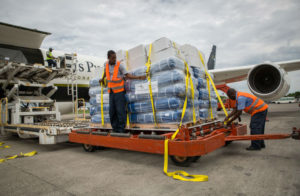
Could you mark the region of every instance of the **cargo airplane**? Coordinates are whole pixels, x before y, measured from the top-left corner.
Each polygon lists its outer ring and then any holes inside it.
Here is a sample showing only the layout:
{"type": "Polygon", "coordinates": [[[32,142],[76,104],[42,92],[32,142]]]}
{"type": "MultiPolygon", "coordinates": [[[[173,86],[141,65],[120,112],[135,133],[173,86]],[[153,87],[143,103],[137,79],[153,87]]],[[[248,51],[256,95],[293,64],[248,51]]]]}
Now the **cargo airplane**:
{"type": "MultiPolygon", "coordinates": [[[[215,62],[216,48],[214,45],[207,64],[208,71],[214,76],[214,81],[217,85],[247,80],[248,87],[253,94],[265,100],[276,100],[286,95],[290,88],[290,81],[286,72],[300,70],[300,59],[288,61],[276,62],[266,62],[259,64],[220,69],[215,69],[215,62]]],[[[31,64],[38,63],[46,66],[46,49],[39,49],[44,39],[49,33],[37,30],[13,25],[0,22],[0,58],[8,58],[12,61],[31,64]]],[[[89,98],[88,94],[89,80],[94,77],[102,71],[105,58],[86,56],[78,54],[75,69],[78,87],[78,97],[88,100],[89,98]]],[[[71,95],[67,95],[67,86],[69,82],[66,78],[53,80],[52,83],[59,88],[51,98],[52,98],[61,103],[59,107],[62,113],[70,112],[72,107],[71,100],[71,95]]],[[[60,52],[54,50],[53,53],[54,57],[62,56],[66,53],[60,52]]]]}

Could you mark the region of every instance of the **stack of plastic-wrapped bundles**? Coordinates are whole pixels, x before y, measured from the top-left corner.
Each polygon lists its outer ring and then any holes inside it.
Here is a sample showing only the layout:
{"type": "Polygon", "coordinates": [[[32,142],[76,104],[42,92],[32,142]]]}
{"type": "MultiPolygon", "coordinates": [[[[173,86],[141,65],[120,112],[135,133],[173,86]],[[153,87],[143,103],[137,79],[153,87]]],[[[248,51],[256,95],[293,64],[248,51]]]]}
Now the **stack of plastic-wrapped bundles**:
{"type": "Polygon", "coordinates": [[[195,78],[197,78],[198,83],[197,88],[199,92],[199,98],[198,96],[199,106],[199,115],[201,119],[208,119],[217,118],[217,97],[215,92],[210,82],[207,85],[207,80],[205,74],[205,72],[197,67],[191,67],[193,71],[192,71],[195,78]],[[208,89],[208,88],[210,88],[210,93],[208,89]]]}
{"type": "MultiPolygon", "coordinates": [[[[201,119],[206,119],[204,120],[215,118],[217,118],[217,97],[215,92],[210,81],[208,85],[207,82],[207,77],[204,69],[204,65],[202,64],[198,49],[195,47],[191,45],[187,44],[180,46],[180,49],[186,61],[190,67],[190,71],[193,76],[197,79],[197,89],[199,93],[198,100],[199,104],[199,115],[201,119]],[[209,93],[208,89],[209,87],[210,91],[209,93]]],[[[201,52],[203,59],[204,61],[204,56],[201,52]]],[[[211,78],[213,79],[213,75],[211,74],[211,78]]]]}
{"type": "MultiPolygon", "coordinates": [[[[190,83],[187,89],[187,105],[184,117],[183,122],[193,121],[193,111],[195,111],[195,116],[197,120],[200,118],[205,119],[209,119],[209,103],[214,107],[212,110],[215,118],[216,112],[216,105],[217,105],[215,93],[211,92],[211,102],[209,99],[204,70],[199,64],[193,65],[196,58],[190,50],[195,49],[198,53],[198,50],[189,45],[180,46],[175,44],[167,38],[162,38],[152,43],[151,65],[150,74],[151,78],[152,96],[154,104],[156,121],[158,123],[179,123],[181,119],[182,111],[186,95],[186,78],[187,74],[185,65],[183,59],[190,65],[189,70],[191,74],[194,92],[193,92],[190,83]]],[[[151,101],[151,97],[149,91],[149,83],[147,79],[145,80],[126,80],[125,84],[127,105],[129,115],[130,123],[154,123],[153,111],[151,101]]],[[[131,74],[138,76],[145,75],[147,68],[145,64],[147,61],[149,50],[149,46],[140,45],[129,50],[127,56],[125,51],[121,50],[117,52],[117,59],[123,63],[131,74]]],[[[89,92],[91,109],[90,108],[91,121],[95,123],[101,123],[101,88],[98,82],[100,78],[91,79],[89,92]]],[[[109,123],[109,95],[106,88],[103,89],[103,106],[104,122],[109,123]]]]}

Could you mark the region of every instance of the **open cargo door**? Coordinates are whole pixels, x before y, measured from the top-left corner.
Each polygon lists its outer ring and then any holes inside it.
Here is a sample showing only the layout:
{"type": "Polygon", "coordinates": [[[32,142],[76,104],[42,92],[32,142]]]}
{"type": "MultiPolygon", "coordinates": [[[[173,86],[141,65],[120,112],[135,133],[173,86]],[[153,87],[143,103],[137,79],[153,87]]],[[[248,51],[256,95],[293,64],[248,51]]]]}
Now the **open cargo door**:
{"type": "Polygon", "coordinates": [[[40,31],[35,29],[31,29],[13,25],[5,23],[0,22],[0,44],[28,48],[35,49],[39,49],[43,41],[46,36],[51,34],[51,33],[40,31]]]}

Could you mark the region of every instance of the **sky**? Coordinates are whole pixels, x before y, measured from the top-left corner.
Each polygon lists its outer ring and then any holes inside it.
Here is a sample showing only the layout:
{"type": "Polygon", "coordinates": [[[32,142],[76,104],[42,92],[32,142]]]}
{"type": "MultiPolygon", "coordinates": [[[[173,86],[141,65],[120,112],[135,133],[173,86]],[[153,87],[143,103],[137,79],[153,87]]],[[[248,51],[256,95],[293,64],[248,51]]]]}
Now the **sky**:
{"type": "MultiPolygon", "coordinates": [[[[129,49],[140,44],[147,44],[162,37],[167,37],[180,44],[192,44],[205,53],[208,58],[212,45],[217,45],[216,68],[222,68],[256,64],[268,61],[279,61],[300,59],[300,0],[233,0],[229,1],[219,0],[135,0],[116,0],[112,1],[94,0],[58,0],[54,1],[36,0],[0,0],[0,21],[53,33],[45,39],[42,48],[52,47],[58,50],[93,56],[105,57],[108,49],[129,49]]],[[[288,73],[291,79],[291,88],[289,92],[300,91],[300,71],[288,73]]],[[[229,85],[247,91],[246,81],[229,85]]]]}

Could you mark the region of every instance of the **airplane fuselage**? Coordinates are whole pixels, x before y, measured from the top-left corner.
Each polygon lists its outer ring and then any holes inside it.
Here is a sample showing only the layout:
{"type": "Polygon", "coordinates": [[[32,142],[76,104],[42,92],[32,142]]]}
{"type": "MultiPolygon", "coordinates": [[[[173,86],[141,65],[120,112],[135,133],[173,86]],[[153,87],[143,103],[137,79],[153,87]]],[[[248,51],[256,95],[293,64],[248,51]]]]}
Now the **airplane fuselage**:
{"type": "MultiPolygon", "coordinates": [[[[87,102],[89,98],[88,91],[90,78],[96,77],[102,73],[102,71],[104,60],[103,58],[91,57],[93,56],[79,55],[78,53],[77,57],[77,61],[73,68],[73,72],[75,72],[76,77],[76,81],[78,88],[78,98],[84,98],[87,102]]],[[[72,97],[71,95],[68,95],[68,85],[72,82],[69,80],[65,77],[66,78],[62,78],[56,79],[50,82],[53,85],[58,87],[58,89],[55,94],[50,98],[52,98],[59,102],[64,101],[71,101],[72,97]]],[[[52,53],[54,57],[57,57],[62,56],[66,53],[58,51],[53,51],[52,53]]],[[[47,50],[41,49],[41,55],[42,53],[44,59],[46,59],[46,56],[47,50]]],[[[47,63],[45,63],[46,67],[47,63]]]]}

